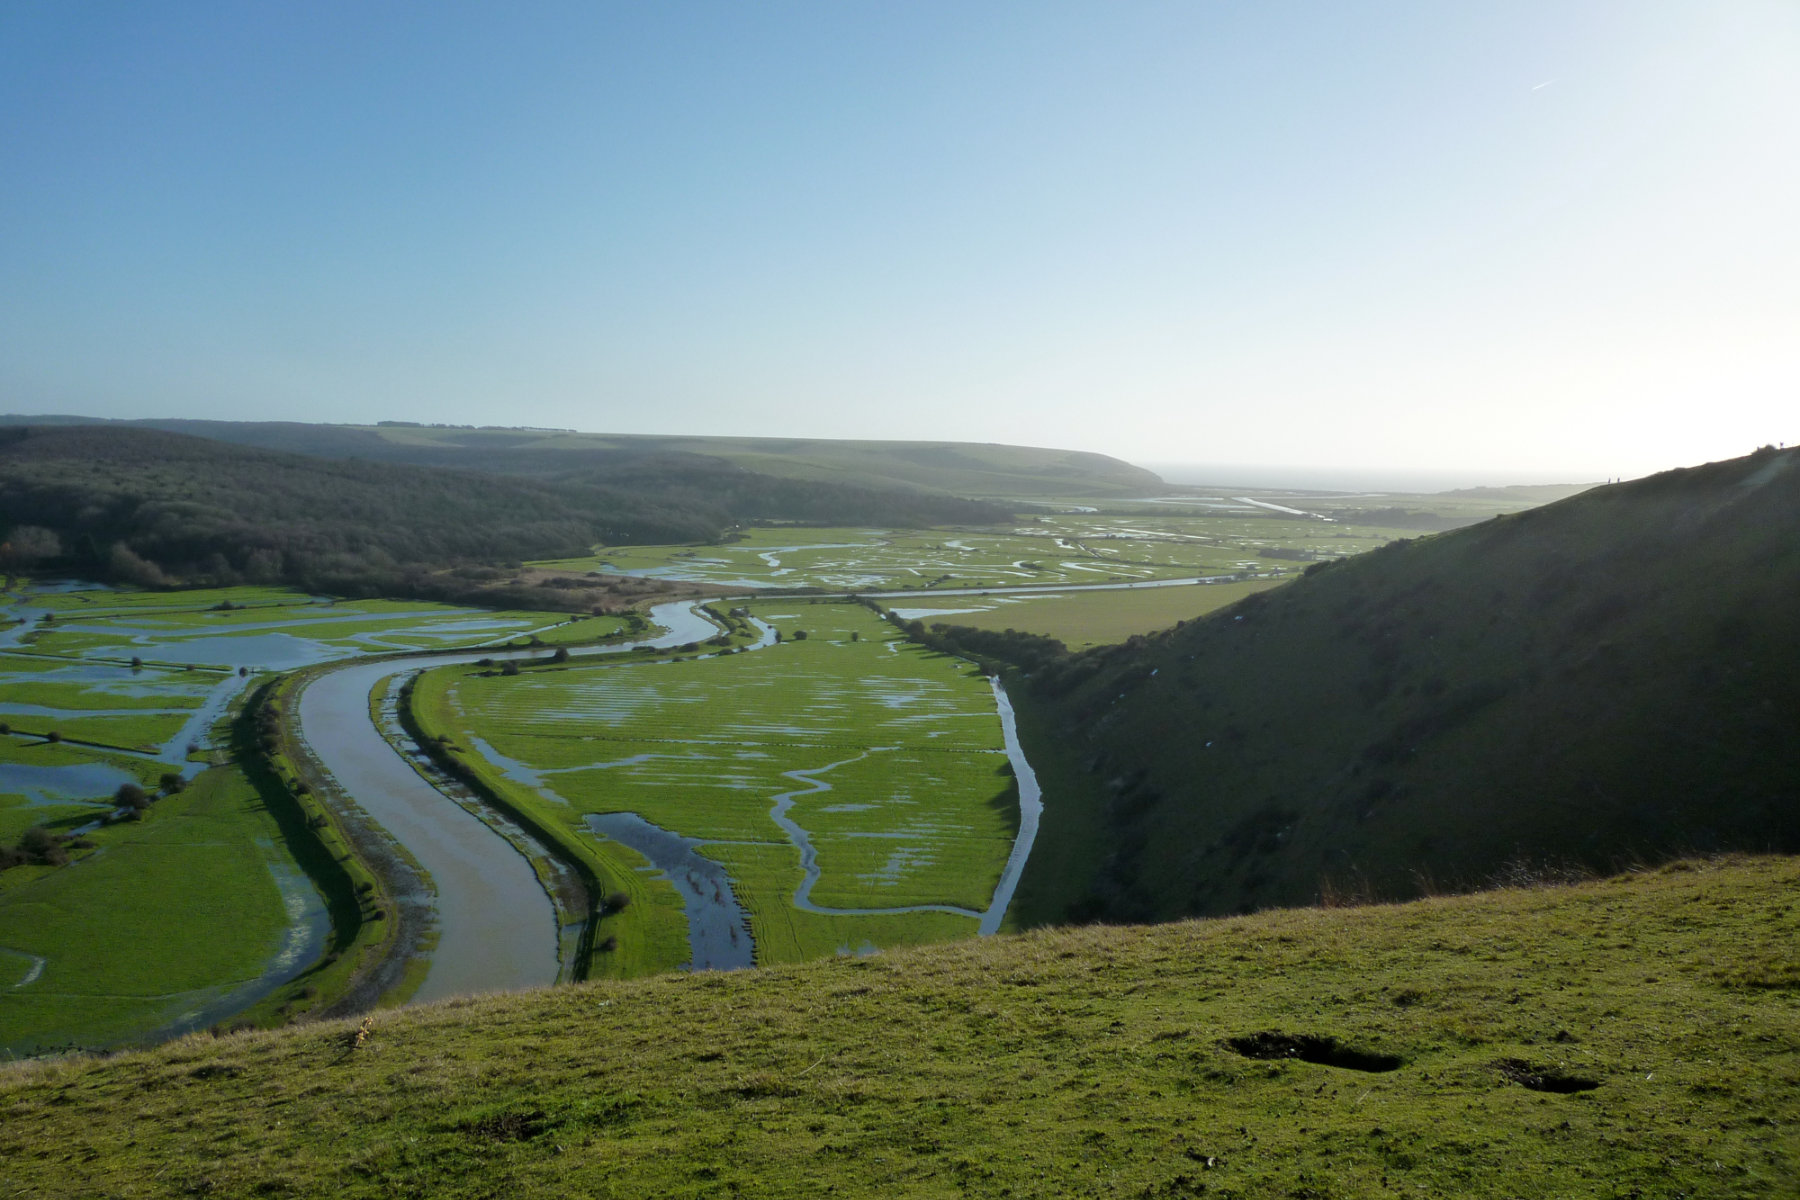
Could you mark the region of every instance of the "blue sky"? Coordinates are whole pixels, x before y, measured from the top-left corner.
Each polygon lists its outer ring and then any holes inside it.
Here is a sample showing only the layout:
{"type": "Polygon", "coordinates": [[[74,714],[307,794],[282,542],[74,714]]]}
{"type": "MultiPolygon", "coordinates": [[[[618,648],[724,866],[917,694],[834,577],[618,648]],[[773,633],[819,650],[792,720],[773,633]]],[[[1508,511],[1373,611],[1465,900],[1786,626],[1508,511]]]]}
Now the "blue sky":
{"type": "Polygon", "coordinates": [[[1800,4],[1262,3],[73,4],[13,1],[0,19],[0,410],[122,416],[532,424],[602,431],[948,438],[1072,446],[1146,460],[1413,468],[1542,479],[1626,476],[1800,437],[1800,4]]]}

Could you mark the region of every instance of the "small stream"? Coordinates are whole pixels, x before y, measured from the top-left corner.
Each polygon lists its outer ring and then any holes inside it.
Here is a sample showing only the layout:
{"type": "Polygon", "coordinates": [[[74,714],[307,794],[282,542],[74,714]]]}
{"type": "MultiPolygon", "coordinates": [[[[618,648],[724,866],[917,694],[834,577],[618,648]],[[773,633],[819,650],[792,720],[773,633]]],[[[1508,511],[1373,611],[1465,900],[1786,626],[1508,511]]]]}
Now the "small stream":
{"type": "MultiPolygon", "coordinates": [[[[587,824],[598,834],[620,842],[648,859],[656,873],[668,879],[682,896],[689,925],[690,969],[733,969],[753,966],[753,947],[747,919],[724,867],[699,852],[706,842],[683,837],[651,823],[633,812],[588,815],[587,824]]],[[[983,912],[951,905],[919,905],[865,908],[833,908],[815,904],[809,897],[820,876],[815,847],[807,830],[787,815],[800,797],[831,791],[831,784],[819,776],[867,756],[867,752],[818,767],[782,772],[785,777],[805,785],[775,796],[770,816],[800,852],[804,877],[791,899],[795,908],[815,914],[833,916],[897,915],[920,912],[943,912],[976,920],[980,937],[998,933],[1034,845],[1043,809],[1040,786],[1019,742],[1014,711],[999,678],[989,677],[1003,731],[1004,746],[1019,792],[1020,826],[988,907],[983,912]]]]}

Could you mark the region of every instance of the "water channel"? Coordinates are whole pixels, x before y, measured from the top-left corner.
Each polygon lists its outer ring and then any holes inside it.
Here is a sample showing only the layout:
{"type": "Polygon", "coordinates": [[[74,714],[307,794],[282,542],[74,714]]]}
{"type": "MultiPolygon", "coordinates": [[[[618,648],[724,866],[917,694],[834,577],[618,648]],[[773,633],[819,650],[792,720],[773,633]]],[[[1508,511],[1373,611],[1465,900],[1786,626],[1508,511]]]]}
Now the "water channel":
{"type": "MultiPolygon", "coordinates": [[[[382,685],[433,666],[543,655],[543,649],[476,648],[377,661],[352,660],[325,669],[303,687],[296,706],[300,735],[339,789],[403,847],[430,878],[435,939],[417,1001],[550,984],[560,976],[560,929],[556,910],[526,855],[427,780],[371,718],[370,697],[382,685]]],[[[724,868],[696,850],[701,845],[627,813],[589,817],[590,829],[641,852],[682,894],[689,922],[692,969],[727,969],[752,965],[753,952],[747,919],[724,868]]],[[[975,918],[983,935],[997,931],[1030,852],[1042,807],[1035,778],[1019,746],[1010,706],[998,679],[992,681],[1008,754],[1020,792],[1020,828],[993,899],[984,912],[945,906],[844,910],[814,906],[807,895],[819,874],[807,832],[784,815],[797,795],[828,789],[827,766],[788,773],[801,787],[777,797],[772,815],[801,853],[806,875],[792,901],[806,911],[850,915],[938,910],[975,918]]],[[[688,601],[654,607],[650,617],[665,632],[629,643],[569,650],[573,658],[615,655],[645,647],[664,649],[705,641],[720,631],[688,601]]],[[[186,762],[188,743],[198,741],[249,681],[231,672],[218,677],[189,723],[154,756],[192,775],[202,764],[186,762]]],[[[265,977],[248,986],[260,994],[309,961],[324,935],[322,908],[307,887],[305,911],[294,911],[295,925],[265,977]]],[[[277,667],[318,662],[313,646],[282,646],[277,667]]],[[[238,1007],[257,998],[240,989],[192,1017],[203,1022],[228,1003],[238,1007]]],[[[242,652],[265,633],[221,638],[242,652]]],[[[16,639],[31,624],[22,622],[0,645],[16,639]]],[[[282,879],[284,896],[292,904],[292,880],[282,879]]],[[[774,642],[767,628],[759,647],[774,642]]]]}
{"type": "MultiPolygon", "coordinates": [[[[537,650],[472,650],[373,662],[353,662],[322,672],[303,688],[298,703],[299,728],[314,756],[345,794],[404,847],[428,875],[435,891],[436,943],[415,999],[425,1001],[469,993],[548,985],[558,979],[560,928],[555,909],[527,858],[470,812],[447,798],[386,738],[370,716],[370,697],[377,686],[396,676],[442,665],[543,655],[537,650]]],[[[720,630],[685,602],[657,605],[650,616],[666,632],[636,642],[570,650],[571,658],[625,653],[640,646],[670,648],[714,637],[720,630]]]]}
{"type": "MultiPolygon", "coordinates": [[[[546,984],[558,978],[556,912],[529,864],[479,819],[450,801],[415,769],[369,719],[367,697],[383,679],[433,666],[511,655],[462,652],[340,667],[310,683],[300,697],[299,720],[309,744],[340,786],[419,861],[435,884],[438,937],[425,981],[415,995],[421,1002],[477,990],[497,990],[546,984]]],[[[705,845],[626,812],[589,815],[589,830],[633,849],[682,896],[689,929],[690,969],[734,969],[753,965],[753,946],[746,916],[726,869],[700,852],[705,845]]],[[[982,936],[997,932],[1029,856],[1042,810],[1040,788],[1019,744],[1013,713],[999,679],[991,679],[1005,746],[1019,791],[1020,827],[989,905],[983,912],[940,904],[861,909],[824,908],[809,900],[819,872],[808,832],[785,815],[797,796],[831,788],[821,776],[837,764],[786,773],[803,786],[773,798],[771,816],[801,853],[804,877],[791,902],[799,909],[833,916],[942,911],[975,919],[982,936]]],[[[665,648],[703,640],[718,631],[687,604],[658,605],[651,617],[669,632],[641,642],[571,652],[573,656],[621,653],[642,644],[665,648]]],[[[530,786],[545,786],[535,773],[483,749],[495,766],[530,786]]],[[[766,629],[758,648],[772,644],[772,632],[766,629]]]]}

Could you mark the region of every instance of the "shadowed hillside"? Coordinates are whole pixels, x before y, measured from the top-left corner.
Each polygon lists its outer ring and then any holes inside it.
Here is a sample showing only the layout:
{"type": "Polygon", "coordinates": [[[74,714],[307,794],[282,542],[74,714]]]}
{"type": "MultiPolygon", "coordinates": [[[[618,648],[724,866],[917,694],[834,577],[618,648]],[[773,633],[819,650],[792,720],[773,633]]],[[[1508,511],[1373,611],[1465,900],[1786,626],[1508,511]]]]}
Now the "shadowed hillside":
{"type": "Polygon", "coordinates": [[[1027,918],[1147,919],[1309,903],[1335,895],[1402,897],[1571,862],[1599,867],[1697,849],[1800,849],[1800,619],[1800,468],[1795,451],[1768,450],[1743,458],[1594,490],[1563,502],[1313,568],[1300,580],[1175,629],[1038,668],[1032,677],[1029,750],[1062,785],[1020,894],[1027,918]]]}

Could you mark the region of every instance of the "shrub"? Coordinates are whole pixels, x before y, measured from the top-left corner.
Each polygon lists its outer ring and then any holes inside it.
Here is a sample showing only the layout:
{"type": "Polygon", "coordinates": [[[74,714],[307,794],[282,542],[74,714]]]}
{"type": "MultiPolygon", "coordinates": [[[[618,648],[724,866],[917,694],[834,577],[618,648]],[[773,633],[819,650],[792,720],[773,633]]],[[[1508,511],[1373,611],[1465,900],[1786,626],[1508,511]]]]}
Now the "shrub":
{"type": "Polygon", "coordinates": [[[69,860],[61,839],[45,826],[36,826],[26,830],[19,840],[18,851],[26,860],[48,866],[61,866],[69,860]]]}
{"type": "Polygon", "coordinates": [[[123,808],[142,809],[148,806],[150,799],[144,788],[136,783],[121,784],[113,798],[114,804],[123,808]]]}
{"type": "Polygon", "coordinates": [[[506,660],[501,667],[501,674],[504,676],[517,676],[519,673],[519,664],[514,660],[506,660]]]}
{"type": "Polygon", "coordinates": [[[604,911],[610,913],[618,912],[628,907],[631,901],[630,895],[622,891],[615,891],[606,897],[604,903],[604,911]]]}
{"type": "Polygon", "coordinates": [[[182,791],[186,785],[186,780],[179,772],[171,771],[162,773],[159,778],[159,788],[166,795],[173,795],[182,791]]]}

